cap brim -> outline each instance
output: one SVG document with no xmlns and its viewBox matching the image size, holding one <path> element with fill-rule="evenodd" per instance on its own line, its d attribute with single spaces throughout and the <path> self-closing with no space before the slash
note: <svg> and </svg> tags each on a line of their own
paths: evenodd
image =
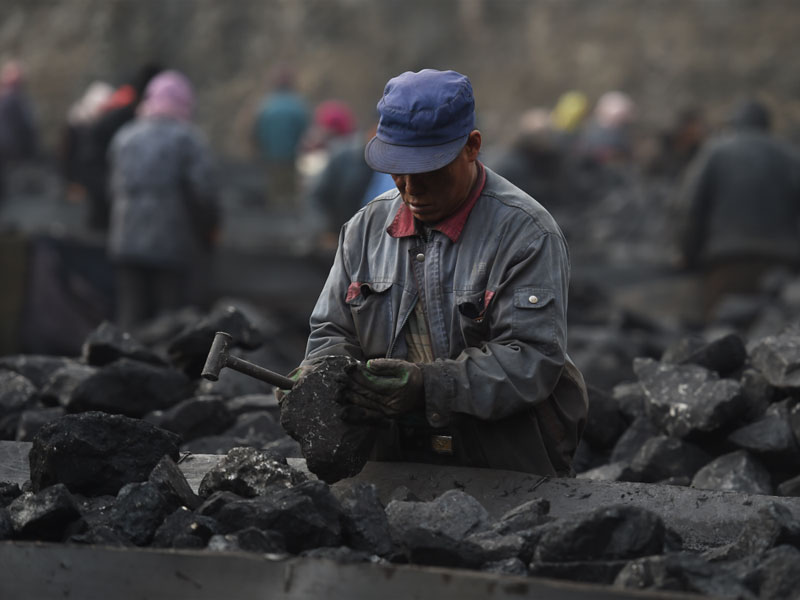
<svg viewBox="0 0 800 600">
<path fill-rule="evenodd" d="M 391 144 L 382 141 L 377 136 L 372 138 L 367 144 L 365 150 L 365 159 L 368 165 L 375 171 L 392 174 L 410 174 L 434 171 L 452 162 L 457 156 L 466 143 L 470 134 L 466 135 L 444 144 L 432 146 L 407 146 Z"/>
</svg>

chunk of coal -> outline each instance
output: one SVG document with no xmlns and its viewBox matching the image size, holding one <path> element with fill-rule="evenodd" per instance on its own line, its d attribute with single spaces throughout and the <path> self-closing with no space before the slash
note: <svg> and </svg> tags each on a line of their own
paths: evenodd
<svg viewBox="0 0 800 600">
<path fill-rule="evenodd" d="M 175 510 L 181 507 L 187 507 L 191 510 L 198 508 L 202 501 L 199 496 L 195 494 L 176 462 L 169 456 L 165 454 L 149 474 L 148 480 L 155 485 L 167 501 L 171 510 Z"/>
<path fill-rule="evenodd" d="M 193 395 L 193 387 L 187 377 L 175 369 L 157 366 L 129 359 L 123 358 L 103 368 L 80 383 L 68 400 L 66 407 L 69 412 L 80 412 L 96 410 L 114 414 L 121 414 L 132 417 L 141 417 L 151 411 L 166 409 Z"/>
<path fill-rule="evenodd" d="M 551 520 L 549 516 L 550 505 L 549 501 L 543 498 L 534 498 L 515 507 L 504 513 L 492 528 L 495 531 L 502 534 L 526 532 L 531 530 Z"/>
<path fill-rule="evenodd" d="M 800 475 L 788 479 L 779 484 L 776 489 L 778 495 L 783 496 L 800 496 Z"/>
<path fill-rule="evenodd" d="M 61 541 L 69 526 L 80 517 L 78 506 L 66 486 L 62 484 L 56 484 L 36 493 L 26 492 L 14 500 L 8 507 L 15 533 L 15 538 L 48 541 Z"/>
<path fill-rule="evenodd" d="M 98 368 L 79 363 L 76 361 L 67 364 L 54 371 L 44 384 L 40 390 L 39 397 L 43 404 L 54 406 L 66 406 L 75 390 L 84 380 L 97 373 Z"/>
<path fill-rule="evenodd" d="M 677 364 L 695 364 L 714 372 L 723 377 L 736 372 L 742 369 L 747 359 L 747 351 L 742 337 L 735 333 L 730 333 L 709 342 L 699 341 L 695 338 L 688 338 L 666 353 L 666 358 L 662 357 L 662 361 Z"/>
<path fill-rule="evenodd" d="M 5 481 L 0 481 L 0 507 L 6 507 L 16 498 L 22 494 L 22 491 L 17 483 Z"/>
<path fill-rule="evenodd" d="M 210 347 L 217 332 L 225 332 L 232 336 L 234 347 L 252 350 L 261 346 L 264 340 L 261 333 L 238 307 L 230 305 L 216 307 L 212 312 L 177 335 L 168 345 L 167 352 L 171 363 L 192 379 L 199 378 L 206 361 Z"/>
<path fill-rule="evenodd" d="M 761 462 L 745 450 L 739 450 L 718 457 L 697 471 L 692 480 L 691 486 L 700 489 L 704 489 L 734 491 L 753 494 L 762 494 L 771 495 L 773 491 L 770 473 Z"/>
<path fill-rule="evenodd" d="M 517 534 L 501 534 L 494 530 L 489 530 L 470 534 L 464 539 L 464 544 L 478 547 L 481 564 L 489 562 L 496 562 L 517 558 L 530 562 L 535 546 L 531 542 L 530 538 Z"/>
<path fill-rule="evenodd" d="M 742 395 L 739 382 L 728 379 L 720 379 L 715 373 L 696 365 L 669 365 L 645 358 L 637 358 L 634 362 L 634 369 L 645 392 L 647 400 L 646 410 L 654 423 L 660 423 L 666 433 L 680 438 L 714 432 L 736 423 L 747 410 L 747 405 Z"/>
<path fill-rule="evenodd" d="M 489 528 L 490 520 L 487 511 L 475 498 L 460 490 L 449 490 L 430 502 L 412 502 L 392 501 L 385 507 L 392 534 L 392 539 L 412 563 L 439 566 L 469 566 L 476 568 L 485 562 L 480 548 L 470 543 L 465 543 L 466 536 Z"/>
<path fill-rule="evenodd" d="M 228 411 L 224 401 L 219 396 L 198 396 L 184 400 L 166 410 L 157 410 L 147 414 L 143 418 L 159 427 L 178 434 L 185 443 L 194 439 L 206 436 L 222 434 L 233 422 L 235 418 Z"/>
<path fill-rule="evenodd" d="M 277 399 L 273 393 L 259 393 L 255 394 L 248 394 L 232 397 L 226 400 L 226 406 L 231 413 L 237 416 L 246 413 L 258 411 L 266 411 L 271 413 L 276 419 L 279 418 L 279 408 Z"/>
<path fill-rule="evenodd" d="M 751 351 L 751 364 L 762 373 L 770 384 L 781 389 L 800 389 L 800 328 L 793 326 L 774 336 L 768 336 L 760 340 Z"/>
<path fill-rule="evenodd" d="M 262 447 L 269 443 L 279 439 L 285 437 L 286 433 L 270 412 L 261 410 L 261 411 L 250 412 L 241 414 L 237 417 L 233 425 L 226 429 L 225 434 L 233 436 L 244 441 L 242 445 L 257 447 Z"/>
<path fill-rule="evenodd" d="M 215 520 L 209 517 L 195 514 L 185 507 L 181 507 L 167 516 L 155 532 L 152 542 L 152 546 L 158 548 L 205 548 L 211 536 L 217 533 L 218 526 Z"/>
<path fill-rule="evenodd" d="M 722 546 L 710 549 L 703 554 L 704 558 L 710 561 L 727 561 L 736 560 L 752 556 L 758 556 L 771 548 L 784 544 L 791 544 L 796 545 L 800 540 L 800 523 L 785 506 L 773 502 L 759 510 L 754 517 L 746 521 L 741 531 L 735 540 Z"/>
<path fill-rule="evenodd" d="M 616 384 L 611 391 L 612 397 L 628 422 L 631 422 L 645 415 L 645 394 L 640 382 L 625 382 Z"/>
<path fill-rule="evenodd" d="M 742 393 L 746 400 L 749 408 L 743 418 L 748 422 L 754 420 L 763 414 L 767 407 L 773 402 L 779 399 L 779 393 L 778 389 L 771 385 L 760 371 L 752 368 L 747 368 L 742 373 L 740 380 Z"/>
<path fill-rule="evenodd" d="M 751 598 L 751 591 L 739 581 L 739 579 L 720 567 L 710 563 L 697 554 L 688 552 L 678 552 L 661 555 L 644 557 L 630 561 L 618 574 L 613 586 L 623 588 L 662 590 L 692 592 L 722 598 Z"/>
<path fill-rule="evenodd" d="M 659 434 L 658 429 L 647 416 L 640 416 L 635 419 L 617 441 L 609 457 L 609 463 L 615 463 L 619 462 L 630 464 L 638 453 L 645 442 Z"/>
<path fill-rule="evenodd" d="M 589 407 L 586 426 L 582 437 L 594 447 L 600 449 L 610 449 L 629 426 L 614 398 L 602 390 L 593 386 L 588 386 Z"/>
<path fill-rule="evenodd" d="M 265 530 L 277 531 L 283 535 L 289 552 L 294 554 L 317 547 L 338 546 L 342 543 L 342 531 L 341 524 L 342 510 L 326 483 L 319 481 L 307 481 L 292 488 L 284 489 L 277 489 L 271 494 L 238 500 L 233 500 L 222 505 L 215 517 L 220 524 L 223 533 L 229 533 L 252 526 Z"/>
<path fill-rule="evenodd" d="M 797 567 L 800 562 L 800 551 L 795 547 L 787 545 L 782 545 L 766 552 L 759 561 L 756 567 L 746 574 L 743 578 L 748 587 L 754 590 L 758 598 L 775 600 L 796 597 L 800 583 L 800 571 Z"/>
<path fill-rule="evenodd" d="M 238 447 L 231 450 L 211 469 L 205 474 L 199 486 L 198 492 L 200 496 L 205 498 L 218 491 L 230 491 L 242 497 L 248 498 L 265 494 L 277 487 L 288 488 L 305 481 L 307 477 L 301 472 L 288 465 L 286 461 L 265 451 L 244 447 Z"/>
<path fill-rule="evenodd" d="M 761 459 L 767 464 L 775 465 L 777 470 L 790 475 L 797 472 L 800 468 L 800 451 L 792 425 L 791 413 L 800 410 L 797 401 L 792 399 L 788 399 L 769 406 L 761 418 L 732 432 L 728 437 L 728 441 L 737 447 L 748 451 Z"/>
<path fill-rule="evenodd" d="M 536 547 L 534 558 L 535 563 L 550 563 L 583 561 L 631 559 L 663 552 L 665 540 L 665 527 L 661 518 L 648 510 L 634 506 L 619 505 L 599 508 L 584 514 L 556 520 L 543 526 L 543 532 Z"/>
<path fill-rule="evenodd" d="M 104 321 L 84 339 L 81 349 L 81 358 L 86 364 L 100 367 L 111 363 L 121 358 L 129 358 L 134 360 L 161 366 L 166 366 L 166 360 L 138 341 L 129 333 L 123 331 L 109 321 Z"/>
<path fill-rule="evenodd" d="M 26 378 L 38 389 L 43 387 L 54 372 L 67 365 L 75 363 L 74 359 L 63 357 L 40 355 L 15 355 L 11 356 L 0 357 L 0 369 L 13 371 L 21 375 Z"/>
<path fill-rule="evenodd" d="M 29 454 L 30 474 L 33 490 L 38 491 L 57 483 L 64 483 L 72 492 L 88 495 L 116 494 L 125 483 L 144 481 L 157 463 L 166 455 L 177 461 L 179 441 L 178 435 L 157 428 L 141 420 L 98 412 L 88 412 L 75 415 L 67 415 L 44 425 L 35 437 Z"/>
<path fill-rule="evenodd" d="M 38 431 L 46 424 L 65 415 L 65 410 L 61 407 L 50 407 L 37 409 L 25 410 L 20 414 L 17 426 L 16 441 L 32 441 Z"/>
<path fill-rule="evenodd" d="M 239 531 L 227 534 L 216 534 L 211 537 L 206 548 L 212 551 L 231 552 L 253 552 L 263 554 L 283 554 L 287 551 L 283 535 L 275 531 L 266 531 L 253 527 L 248 527 Z"/>
<path fill-rule="evenodd" d="M 358 363 L 354 359 L 344 356 L 329 356 L 320 360 L 296 383 L 294 387 L 281 401 L 281 424 L 288 434 L 299 442 L 309 470 L 323 480 L 330 483 L 355 475 L 360 472 L 367 460 L 374 444 L 376 433 L 374 428 L 366 425 L 346 423 L 341 418 L 343 396 L 348 380 L 348 376 Z"/>
<path fill-rule="evenodd" d="M 0 541 L 12 539 L 14 532 L 14 526 L 8 509 L 4 507 L 0 507 Z"/>
<path fill-rule="evenodd" d="M 155 484 L 148 482 L 126 484 L 120 489 L 117 499 L 111 511 L 112 527 L 125 539 L 137 546 L 144 546 L 150 544 L 157 529 L 162 523 L 169 512 L 169 506 L 167 501 L 159 491 Z"/>
<path fill-rule="evenodd" d="M 667 436 L 660 435 L 647 440 L 631 462 L 630 469 L 628 475 L 632 481 L 655 482 L 674 477 L 686 476 L 690 478 L 713 458 L 700 447 L 681 439 Z"/>
<path fill-rule="evenodd" d="M 19 413 L 26 409 L 34 406 L 37 399 L 37 389 L 34 385 L 28 378 L 13 371 L 5 370 L 0 372 L 0 414 Z"/>
<path fill-rule="evenodd" d="M 229 491 L 213 492 L 209 497 L 205 499 L 199 507 L 194 511 L 198 514 L 206 516 L 210 516 L 216 518 L 219 513 L 226 504 L 244 499 L 240 496 Z"/>
<path fill-rule="evenodd" d="M 393 550 L 388 519 L 384 507 L 378 497 L 377 488 L 372 484 L 360 482 L 346 488 L 337 496 L 344 512 L 342 521 L 345 542 L 350 548 L 376 555 L 385 556 Z"/>
</svg>

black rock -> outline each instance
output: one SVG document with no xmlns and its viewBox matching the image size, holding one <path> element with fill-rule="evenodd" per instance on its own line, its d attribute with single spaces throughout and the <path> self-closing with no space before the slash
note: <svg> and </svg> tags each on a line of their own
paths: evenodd
<svg viewBox="0 0 800 600">
<path fill-rule="evenodd" d="M 502 515 L 498 521 L 492 527 L 493 530 L 501 534 L 518 533 L 528 532 L 550 520 L 549 514 L 550 506 L 549 501 L 543 498 L 535 498 L 519 505 L 511 509 Z"/>
<path fill-rule="evenodd" d="M 148 482 L 127 484 L 120 489 L 117 499 L 111 511 L 112 523 L 113 528 L 125 539 L 137 546 L 144 546 L 150 544 L 156 531 L 169 513 L 169 504 L 159 491 L 155 484 Z"/>
<path fill-rule="evenodd" d="M 62 484 L 57 484 L 35 493 L 27 492 L 15 499 L 8 507 L 16 538 L 49 541 L 61 541 L 69 526 L 81 516 L 76 503 L 66 486 Z"/>
<path fill-rule="evenodd" d="M 745 522 L 740 533 L 735 540 L 722 546 L 710 549 L 703 554 L 704 558 L 710 561 L 731 561 L 760 555 L 770 549 L 783 544 L 797 545 L 800 541 L 800 522 L 793 515 L 789 509 L 780 504 L 773 502 L 760 509 L 754 517 Z"/>
<path fill-rule="evenodd" d="M 112 510 L 117 497 L 108 495 L 90 497 L 79 495 L 74 495 L 77 504 L 83 520 L 89 528 L 111 527 L 112 521 Z"/>
<path fill-rule="evenodd" d="M 12 539 L 14 532 L 14 526 L 8 509 L 4 507 L 0 507 L 0 541 Z"/>
<path fill-rule="evenodd" d="M 17 426 L 16 441 L 32 441 L 35 436 L 44 425 L 65 415 L 65 410 L 61 407 L 49 407 L 29 410 L 25 410 L 20 414 Z"/>
<path fill-rule="evenodd" d="M 645 406 L 646 400 L 644 391 L 640 383 L 638 382 L 624 382 L 616 384 L 611 391 L 612 397 L 628 422 L 631 422 L 641 417 L 645 416 Z"/>
<path fill-rule="evenodd" d="M 630 561 L 618 574 L 614 582 L 615 587 L 639 589 L 665 590 L 697 593 L 720 598 L 751 598 L 750 590 L 741 583 L 739 579 L 721 568 L 710 563 L 697 554 L 686 552 L 678 552 L 661 555 L 644 557 Z"/>
<path fill-rule="evenodd" d="M 600 389 L 593 386 L 588 386 L 589 406 L 586 426 L 583 433 L 583 438 L 595 448 L 602 449 L 610 449 L 629 426 L 614 398 L 609 394 Z"/>
<path fill-rule="evenodd" d="M 677 438 L 661 435 L 646 441 L 631 462 L 630 469 L 626 476 L 630 481 L 656 482 L 673 477 L 692 477 L 697 471 L 711 460 L 711 456 L 698 446 Z"/>
<path fill-rule="evenodd" d="M 11 356 L 0 357 L 0 369 L 13 371 L 21 375 L 27 379 L 38 389 L 43 388 L 53 373 L 65 366 L 76 362 L 72 359 L 63 357 L 40 355 L 15 355 Z"/>
<path fill-rule="evenodd" d="M 740 380 L 742 394 L 747 402 L 748 408 L 744 416 L 744 420 L 748 422 L 756 419 L 762 415 L 768 406 L 779 398 L 779 393 L 778 389 L 771 385 L 760 371 L 752 368 L 747 368 L 742 373 Z"/>
<path fill-rule="evenodd" d="M 641 416 L 635 419 L 617 441 L 609 457 L 609 463 L 625 463 L 630 464 L 645 443 L 650 439 L 656 436 L 659 432 L 657 428 L 651 421 L 649 417 Z"/>
<path fill-rule="evenodd" d="M 386 556 L 393 550 L 388 519 L 384 507 L 378 497 L 377 488 L 372 484 L 359 482 L 344 489 L 338 496 L 343 512 L 342 523 L 345 543 L 352 549 L 366 552 L 373 555 Z"/>
<path fill-rule="evenodd" d="M 795 390 L 800 389 L 800 329 L 794 326 L 785 330 L 778 335 L 764 337 L 751 351 L 751 364 L 762 373 L 770 384 L 777 388 Z"/>
<path fill-rule="evenodd" d="M 691 486 L 700 489 L 735 491 L 744 493 L 772 495 L 773 491 L 770 474 L 761 462 L 744 449 L 720 456 L 697 471 L 692 480 Z"/>
<path fill-rule="evenodd" d="M 646 394 L 647 402 L 646 409 L 652 421 L 660 424 L 665 433 L 677 437 L 701 436 L 727 427 L 738 422 L 747 409 L 746 401 L 742 395 L 739 382 L 729 379 L 720 379 L 715 373 L 696 365 L 671 365 L 657 362 L 651 359 L 635 359 L 634 369 Z"/>
<path fill-rule="evenodd" d="M 489 515 L 483 506 L 473 497 L 459 490 L 449 490 L 430 502 L 412 502 L 392 501 L 387 505 L 386 510 L 394 542 L 402 549 L 410 562 L 414 563 L 438 566 L 464 566 L 476 568 L 485 562 L 483 553 L 479 547 L 465 541 L 469 535 L 490 528 Z"/>
<path fill-rule="evenodd" d="M 252 526 L 265 530 L 277 531 L 283 535 L 289 552 L 294 554 L 313 548 L 327 546 L 339 546 L 342 541 L 342 529 L 341 525 L 342 509 L 326 484 L 320 481 L 307 481 L 292 488 L 284 489 L 278 488 L 271 494 L 239 500 L 234 500 L 223 504 L 215 516 L 221 527 L 223 533 L 229 533 Z"/>
<path fill-rule="evenodd" d="M 166 409 L 191 396 L 194 390 L 188 378 L 177 370 L 123 358 L 101 369 L 78 385 L 69 399 L 66 407 L 69 412 L 81 412 L 95 410 L 134 417 L 141 417 L 151 411 Z"/>
<path fill-rule="evenodd" d="M 5 481 L 0 481 L 0 507 L 6 507 L 16 498 L 22 494 L 22 491 L 17 483 Z"/>
<path fill-rule="evenodd" d="M 794 496 L 792 497 L 800 496 L 800 475 L 796 476 L 786 480 L 779 484 L 776 489 L 777 494 L 781 496 Z"/>
<path fill-rule="evenodd" d="M 775 470 L 789 475 L 800 471 L 800 449 L 793 431 L 791 413 L 797 413 L 800 418 L 800 405 L 793 398 L 770 405 L 762 416 L 757 420 L 732 432 L 727 438 L 730 443 L 739 448 L 746 450 L 763 460 L 765 464 L 775 465 Z"/>
<path fill-rule="evenodd" d="M 215 520 L 209 517 L 193 514 L 188 508 L 182 507 L 167 516 L 155 532 L 152 542 L 152 547 L 163 548 L 205 548 L 211 536 L 217 533 L 218 526 Z"/>
<path fill-rule="evenodd" d="M 169 344 L 167 350 L 170 361 L 192 379 L 199 378 L 203 368 L 216 332 L 225 332 L 232 336 L 234 347 L 252 350 L 262 345 L 264 340 L 261 333 L 238 307 L 231 305 L 216 307 L 212 312 L 177 335 Z"/>
<path fill-rule="evenodd" d="M 253 497 L 267 493 L 278 487 L 291 487 L 306 480 L 306 476 L 301 472 L 288 465 L 286 461 L 267 452 L 250 448 L 239 447 L 229 451 L 221 461 L 205 474 L 199 486 L 198 492 L 200 496 L 207 497 L 217 491 L 231 491 L 243 497 Z"/>
<path fill-rule="evenodd" d="M 640 507 L 619 505 L 599 508 L 585 514 L 572 516 L 567 519 L 559 519 L 542 526 L 543 532 L 536 547 L 534 558 L 535 563 L 548 563 L 605 560 L 624 560 L 662 553 L 665 541 L 665 528 L 663 522 L 659 516 Z"/>
<path fill-rule="evenodd" d="M 67 405 L 75 390 L 81 383 L 98 372 L 97 368 L 74 361 L 61 367 L 52 373 L 40 390 L 39 396 L 41 401 L 45 404 L 53 406 L 65 406 Z"/>
<path fill-rule="evenodd" d="M 225 434 L 242 440 L 244 445 L 256 447 L 262 447 L 269 443 L 284 437 L 286 437 L 286 433 L 270 412 L 262 410 L 262 411 L 251 412 L 240 414 L 236 419 L 233 425 L 226 430 Z"/>
<path fill-rule="evenodd" d="M 237 416 L 246 413 L 257 411 L 268 411 L 274 418 L 279 418 L 279 408 L 277 400 L 274 393 L 260 393 L 258 394 L 247 394 L 230 398 L 226 402 L 226 406 L 231 413 Z"/>
<path fill-rule="evenodd" d="M 119 415 L 110 415 L 99 412 L 90 412 L 81 414 L 64 416 L 43 426 L 35 437 L 29 454 L 30 478 L 35 492 L 56 483 L 64 483 L 72 492 L 89 495 L 116 494 L 125 483 L 144 481 L 157 463 L 166 455 L 177 461 L 179 439 L 175 434 L 159 429 L 148 423 Z"/>
<path fill-rule="evenodd" d="M 164 456 L 153 469 L 148 476 L 148 481 L 154 484 L 167 501 L 170 509 L 174 511 L 181 507 L 186 507 L 193 511 L 203 502 L 198 495 L 194 493 L 181 470 L 173 459 L 168 456 Z"/>
<path fill-rule="evenodd" d="M 697 346 L 696 340 L 687 344 L 682 353 L 676 349 L 670 356 L 671 360 L 661 359 L 665 362 L 673 362 L 679 364 L 695 364 L 714 372 L 723 377 L 736 372 L 742 369 L 747 359 L 747 352 L 743 339 L 737 333 L 729 333 L 710 342 L 703 342 Z"/>
<path fill-rule="evenodd" d="M 226 430 L 234 422 L 234 416 L 228 412 L 225 402 L 217 396 L 199 396 L 184 400 L 166 410 L 157 410 L 149 413 L 142 418 L 160 427 L 178 434 L 185 443 L 201 437 L 220 434 Z"/>
<path fill-rule="evenodd" d="M 124 332 L 112 323 L 105 321 L 89 334 L 84 341 L 81 348 L 81 358 L 86 364 L 100 367 L 111 363 L 121 358 L 126 358 L 161 366 L 166 366 L 166 361 L 160 356 L 138 341 L 129 332 Z"/>
<path fill-rule="evenodd" d="M 286 552 L 286 545 L 283 535 L 275 531 L 265 531 L 252 526 L 239 531 L 222 535 L 218 534 L 211 536 L 207 548 L 212 551 L 233 552 L 252 552 L 266 554 L 282 554 Z"/>
<path fill-rule="evenodd" d="M 751 570 L 745 575 L 744 580 L 748 587 L 754 591 L 759 599 L 779 600 L 797 597 L 798 589 L 800 589 L 800 570 L 798 566 L 800 562 L 800 551 L 795 547 L 787 545 L 782 545 L 768 551 L 760 559 L 756 567 Z"/>
<path fill-rule="evenodd" d="M 216 517 L 225 505 L 231 502 L 243 500 L 244 498 L 231 492 L 225 491 L 220 492 L 215 492 L 205 499 L 195 511 L 197 514 L 216 518 Z"/>
<path fill-rule="evenodd" d="M 281 401 L 281 425 L 289 435 L 300 443 L 309 470 L 323 480 L 330 483 L 355 475 L 360 472 L 368 458 L 376 437 L 375 429 L 369 426 L 346 423 L 341 419 L 343 394 L 348 382 L 348 374 L 358 365 L 354 359 L 344 356 L 333 356 L 322 359 L 296 383 L 294 387 Z"/>
</svg>

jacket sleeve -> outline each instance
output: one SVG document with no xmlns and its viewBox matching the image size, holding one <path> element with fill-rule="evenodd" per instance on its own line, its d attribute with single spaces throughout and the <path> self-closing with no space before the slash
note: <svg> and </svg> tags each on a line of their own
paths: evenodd
<svg viewBox="0 0 800 600">
<path fill-rule="evenodd" d="M 475 347 L 468 347 L 454 359 L 440 360 L 422 366 L 425 379 L 426 413 L 432 426 L 444 426 L 449 422 L 453 413 L 464 413 L 485 420 L 495 420 L 504 418 L 541 403 L 553 393 L 569 360 L 566 353 L 567 331 L 567 294 L 570 270 L 567 248 L 562 236 L 552 233 L 543 233 L 509 258 L 506 264 L 496 265 L 500 270 L 497 286 L 480 323 L 466 324 L 483 328 L 483 343 Z"/>
</svg>

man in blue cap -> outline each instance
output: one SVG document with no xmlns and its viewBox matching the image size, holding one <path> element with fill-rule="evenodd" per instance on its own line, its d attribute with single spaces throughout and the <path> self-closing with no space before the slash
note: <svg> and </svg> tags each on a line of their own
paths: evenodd
<svg viewBox="0 0 800 600">
<path fill-rule="evenodd" d="M 455 71 L 424 70 L 404 73 L 388 81 L 378 107 L 380 117 L 377 133 L 365 148 L 365 161 L 377 171 L 391 174 L 397 188 L 375 198 L 343 226 L 333 267 L 311 317 L 311 331 L 301 372 L 326 355 L 348 355 L 360 361 L 344 395 L 355 409 L 346 415 L 389 420 L 373 450 L 373 458 L 506 469 L 555 476 L 572 475 L 571 462 L 585 423 L 587 400 L 583 378 L 566 353 L 566 315 L 570 265 L 564 236 L 551 216 L 538 202 L 478 162 L 482 134 L 475 128 L 474 98 L 469 78 Z"/>
</svg>

